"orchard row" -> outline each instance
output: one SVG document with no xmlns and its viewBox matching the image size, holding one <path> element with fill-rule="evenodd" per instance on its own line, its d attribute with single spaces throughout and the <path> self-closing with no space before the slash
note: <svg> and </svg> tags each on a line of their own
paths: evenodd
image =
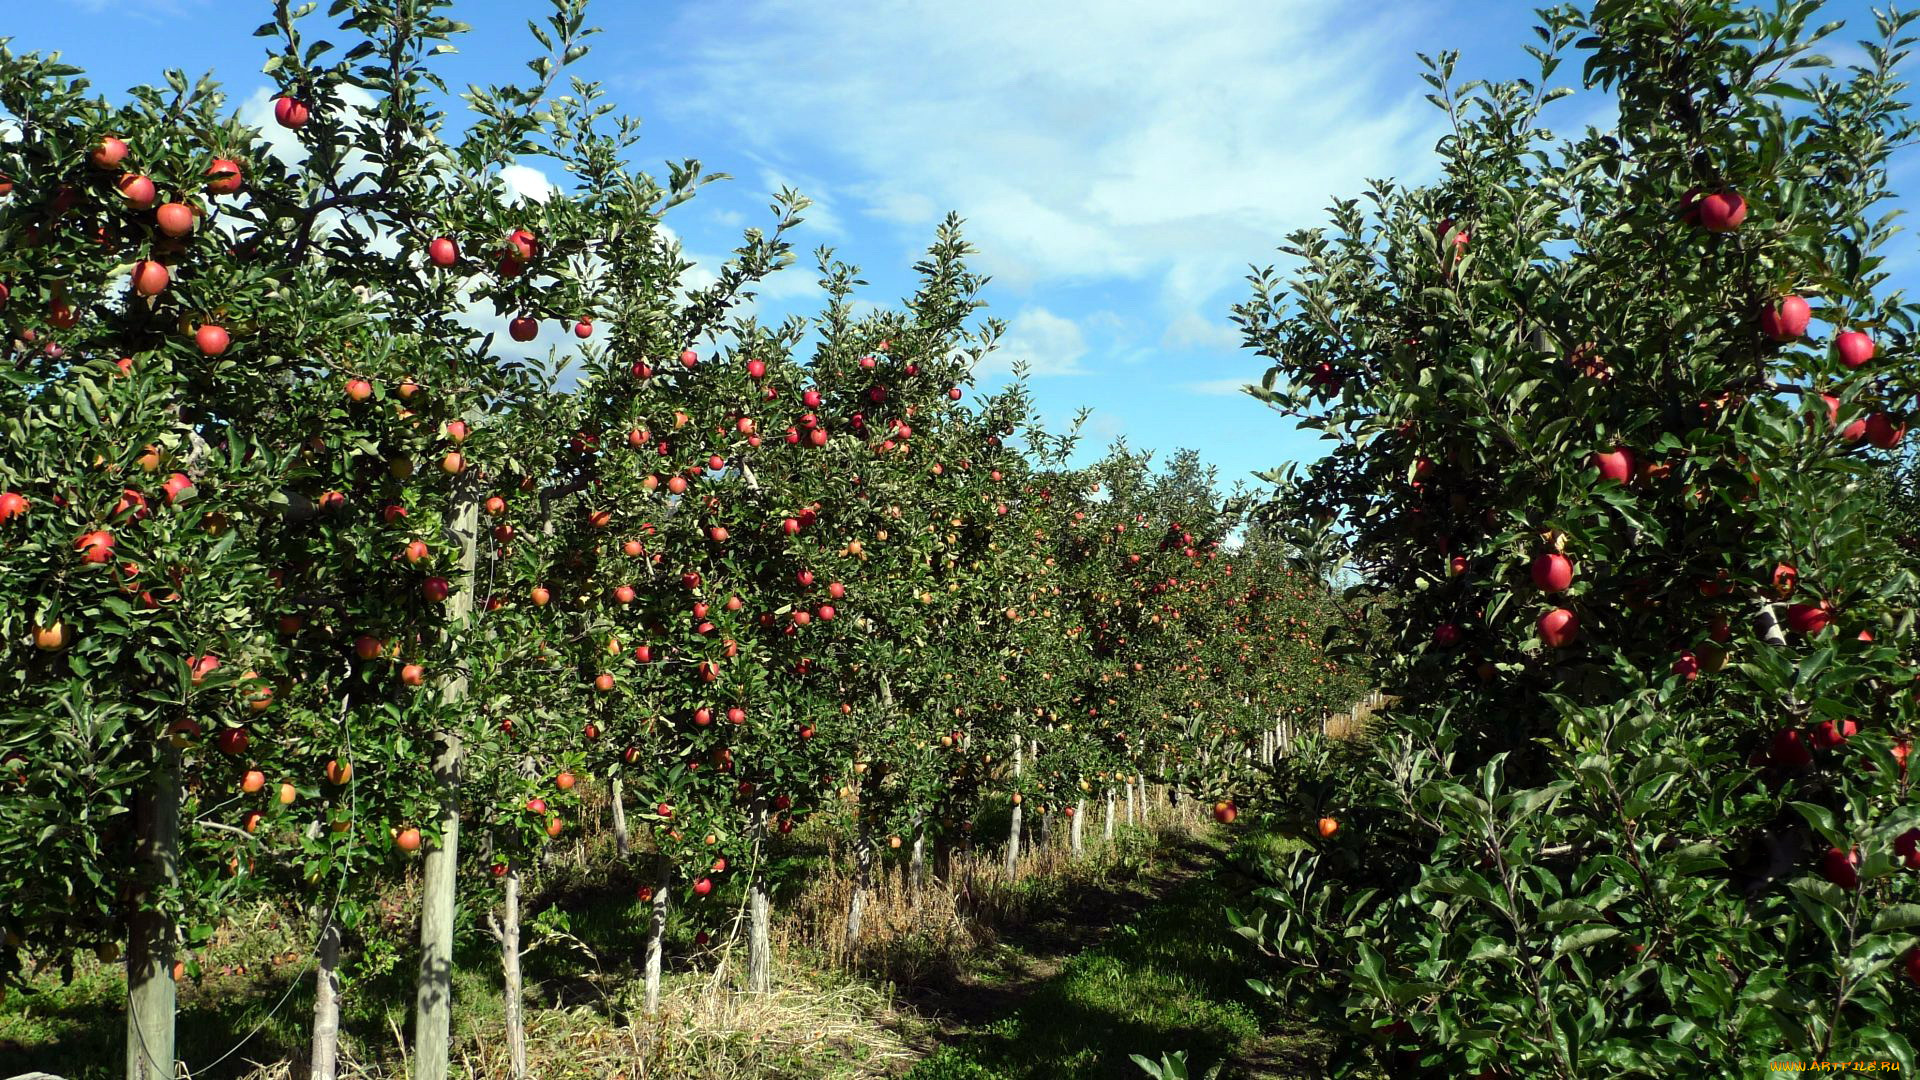
<svg viewBox="0 0 1920 1080">
<path fill-rule="evenodd" d="M 594 86 L 556 97 L 550 84 L 585 48 L 579 5 L 564 2 L 547 25 L 538 85 L 484 91 L 457 139 L 422 95 L 434 80 L 418 59 L 458 27 L 434 14 L 393 26 L 372 4 L 346 3 L 339 45 L 306 44 L 298 18 L 270 23 L 277 123 L 305 154 L 292 163 L 230 117 L 211 85 L 137 89 L 124 106 L 96 100 L 54 59 L 0 55 L 0 102 L 23 136 L 0 146 L 0 313 L 11 349 L 0 479 L 0 620 L 12 657 L 0 727 L 9 813 L 0 817 L 0 978 L 83 947 L 128 946 L 130 1075 L 171 1075 L 175 956 L 245 898 L 306 896 L 323 940 L 316 1030 L 333 1030 L 335 911 L 412 872 L 424 881 L 415 1075 L 444 1076 L 455 911 L 498 911 L 511 992 L 517 993 L 519 880 L 545 846 L 575 830 L 586 785 L 607 785 L 621 852 L 641 860 L 655 917 L 650 969 L 656 984 L 667 904 L 716 905 L 729 889 L 753 893 L 755 983 L 766 986 L 766 911 L 794 825 L 824 813 L 845 821 L 860 870 L 969 843 L 982 808 L 1013 806 L 1010 864 L 1027 814 L 1072 822 L 1149 776 L 1215 803 L 1225 819 L 1281 720 L 1307 721 L 1360 695 L 1358 679 L 1321 649 L 1348 621 L 1280 544 L 1223 502 L 1191 454 L 1160 468 L 1121 446 L 1090 467 L 1068 464 L 1074 441 L 1038 425 L 1021 381 L 968 401 L 971 372 L 1001 330 L 984 322 L 957 221 L 944 224 L 903 304 L 854 317 L 855 269 L 821 253 L 822 313 L 767 326 L 746 311 L 753 285 L 785 264 L 805 200 L 783 192 L 771 231 L 752 231 L 711 287 L 692 291 L 660 215 L 703 183 L 697 162 L 675 166 L 665 186 L 624 166 L 632 129 L 607 119 Z M 533 147 L 576 182 L 540 203 L 508 199 L 497 175 Z M 502 349 L 477 312 L 496 313 L 513 342 L 552 346 L 545 362 Z M 349 84 L 378 97 L 375 106 L 349 106 Z"/>
</svg>

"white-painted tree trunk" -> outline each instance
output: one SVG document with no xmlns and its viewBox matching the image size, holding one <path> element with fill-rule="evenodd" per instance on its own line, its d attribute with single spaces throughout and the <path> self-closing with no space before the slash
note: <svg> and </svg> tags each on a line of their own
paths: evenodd
<svg viewBox="0 0 1920 1080">
<path fill-rule="evenodd" d="M 664 936 L 667 922 L 669 889 L 671 884 L 671 863 L 663 853 L 657 863 L 645 968 L 645 1008 L 648 1015 L 657 1014 L 660 998 Z"/>
<path fill-rule="evenodd" d="M 771 988 L 770 897 L 764 875 L 756 873 L 749 886 L 749 990 L 755 993 L 769 993 Z"/>
<path fill-rule="evenodd" d="M 611 815 L 617 854 L 622 860 L 630 854 L 630 841 L 623 800 L 623 780 L 616 776 L 610 782 Z"/>
<path fill-rule="evenodd" d="M 1022 824 L 1022 805 L 1016 801 L 1012 807 L 1005 861 L 1006 875 L 1010 881 L 1014 878 L 1019 859 Z M 1019 781 L 1022 775 L 1022 742 L 1016 734 L 1014 741 L 1013 775 L 1015 780 L 1016 798 L 1019 794 Z"/>
<path fill-rule="evenodd" d="M 916 896 L 925 887 L 926 875 L 926 831 L 924 819 L 915 822 L 909 867 L 909 876 L 910 884 Z"/>
<path fill-rule="evenodd" d="M 335 1080 L 337 1071 L 339 1024 L 339 978 L 338 969 L 341 946 L 340 928 L 328 912 L 318 941 L 313 1028 L 310 1049 L 310 1080 Z"/>
<path fill-rule="evenodd" d="M 504 881 L 503 909 L 499 937 L 503 967 L 505 1024 L 511 1065 L 515 1080 L 522 1080 L 527 1074 L 523 987 L 521 963 L 521 932 L 519 882 L 518 867 L 510 867 Z"/>
<path fill-rule="evenodd" d="M 178 751 L 163 745 L 161 763 L 135 801 L 136 863 L 138 882 L 132 898 L 127 959 L 126 1077 L 130 1080 L 171 1080 L 175 1075 L 175 1038 L 176 988 L 172 971 L 177 933 L 171 916 L 161 906 L 161 895 L 177 884 L 177 849 L 179 804 Z"/>
<path fill-rule="evenodd" d="M 1108 842 L 1113 841 L 1115 834 L 1116 804 L 1116 798 L 1113 790 L 1109 787 L 1106 792 L 1105 805 L 1105 816 L 1103 832 L 1103 839 Z"/>
<path fill-rule="evenodd" d="M 1138 822 L 1138 814 L 1136 792 L 1136 787 L 1133 776 L 1128 776 L 1124 784 L 1126 795 L 1126 822 L 1129 827 L 1137 826 Z"/>
<path fill-rule="evenodd" d="M 447 1080 L 451 1046 L 451 996 L 460 814 L 458 794 L 463 745 L 458 733 L 444 733 L 433 766 L 440 795 L 439 842 L 427 850 L 423 862 L 423 904 L 421 920 L 421 956 L 416 988 L 413 1080 Z M 476 491 L 469 485 L 458 496 L 447 532 L 458 554 L 456 590 L 446 603 L 449 631 L 456 634 L 466 632 L 473 608 L 477 547 L 479 501 Z M 465 675 L 457 668 L 442 686 L 442 700 L 451 704 L 465 699 L 467 687 Z"/>
<path fill-rule="evenodd" d="M 849 956 L 853 954 L 861 932 L 865 910 L 871 889 L 872 854 L 870 849 L 863 847 L 858 855 L 857 880 L 845 928 L 845 946 Z"/>
<path fill-rule="evenodd" d="M 1083 833 L 1083 826 L 1086 806 L 1085 799 L 1077 801 L 1070 829 L 1070 847 L 1072 855 L 1077 859 L 1084 854 Z"/>
</svg>

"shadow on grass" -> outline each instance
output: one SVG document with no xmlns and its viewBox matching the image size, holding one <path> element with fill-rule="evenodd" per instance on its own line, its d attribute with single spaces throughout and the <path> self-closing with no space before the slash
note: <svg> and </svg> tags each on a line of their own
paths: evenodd
<svg viewBox="0 0 1920 1080">
<path fill-rule="evenodd" d="M 259 1063 L 278 1061 L 304 1054 L 312 1004 L 311 979 L 295 989 L 277 1013 L 272 1011 L 287 989 L 293 970 L 261 977 L 220 975 L 198 986 L 182 983 L 176 1031 L 176 1054 L 200 1079 L 229 1080 L 252 1073 Z M 125 1074 L 125 983 L 116 973 L 99 972 L 35 994 L 31 1003 L 18 999 L 11 1003 L 0 1041 L 0 1073 L 43 1071 L 72 1080 L 108 1080 Z"/>
<path fill-rule="evenodd" d="M 1245 983 L 1264 974 L 1257 955 L 1233 935 L 1224 918 L 1224 907 L 1241 901 L 1252 883 L 1226 863 L 1218 845 L 1184 848 L 1175 869 L 1143 884 L 1164 889 L 1170 879 L 1180 884 L 1152 896 L 1129 890 L 1102 896 L 1078 896 L 1063 917 L 1006 936 L 1007 948 L 949 993 L 960 1006 L 946 1018 L 971 1023 L 910 1072 L 908 1080 L 971 1080 L 975 1078 L 1144 1077 L 1131 1054 L 1156 1060 L 1165 1052 L 1184 1051 L 1196 1077 L 1216 1062 L 1225 1062 L 1222 1077 L 1312 1075 L 1321 1053 L 1313 1043 L 1287 1031 L 1282 1020 Z M 1062 965 L 1052 957 L 1070 953 Z"/>
</svg>

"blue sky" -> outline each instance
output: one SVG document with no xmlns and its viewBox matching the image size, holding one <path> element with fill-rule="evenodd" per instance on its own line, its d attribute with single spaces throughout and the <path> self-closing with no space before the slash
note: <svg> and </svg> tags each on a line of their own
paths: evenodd
<svg viewBox="0 0 1920 1080">
<path fill-rule="evenodd" d="M 645 121 L 636 165 L 664 177 L 662 162 L 692 157 L 733 177 L 668 215 L 692 259 L 717 267 L 747 224 L 767 224 L 769 194 L 787 184 L 816 200 L 795 242 L 804 259 L 761 294 L 764 316 L 817 310 L 811 250 L 824 243 L 864 271 L 870 299 L 890 304 L 911 290 L 910 268 L 949 209 L 965 217 L 977 268 L 994 276 L 985 297 L 1010 330 L 981 382 L 996 386 L 1016 357 L 1031 363 L 1037 404 L 1055 427 L 1090 406 L 1083 457 L 1124 433 L 1136 448 L 1192 447 L 1220 468 L 1223 486 L 1280 462 L 1318 457 L 1317 442 L 1235 389 L 1264 372 L 1228 321 L 1249 264 L 1271 264 L 1285 232 L 1321 223 L 1330 198 L 1358 194 L 1368 176 L 1419 182 L 1433 178 L 1439 114 L 1425 100 L 1416 53 L 1459 48 L 1465 77 L 1529 76 L 1534 4 L 1494 0 L 1359 5 L 1328 0 L 1217 0 L 1195 7 L 1123 0 L 976 0 L 972 3 L 596 0 L 588 21 L 603 28 L 578 74 L 605 83 L 618 108 Z M 0 26 L 16 50 L 60 50 L 107 94 L 159 78 L 164 67 L 216 72 L 248 120 L 266 122 L 265 40 L 249 36 L 271 13 L 266 0 L 61 0 L 11 5 Z M 519 78 L 534 48 L 524 24 L 551 9 L 537 0 L 464 0 L 452 13 L 475 27 L 441 69 L 452 86 Z M 1873 24 L 1864 2 L 1829 3 L 1826 17 L 1848 21 L 1830 54 L 1844 65 Z M 1548 126 L 1569 134 L 1606 111 L 1584 94 L 1556 104 Z M 1897 159 L 1895 188 L 1910 188 L 1918 160 L 1910 150 Z M 1903 235 L 1892 253 L 1897 264 L 1916 265 L 1914 238 Z"/>
</svg>

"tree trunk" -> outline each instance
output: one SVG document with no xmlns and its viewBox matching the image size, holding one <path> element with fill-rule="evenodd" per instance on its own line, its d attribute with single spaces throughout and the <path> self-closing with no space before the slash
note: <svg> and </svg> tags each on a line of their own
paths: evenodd
<svg viewBox="0 0 1920 1080">
<path fill-rule="evenodd" d="M 860 933 L 869 892 L 871 867 L 871 850 L 863 846 L 858 857 L 857 882 L 851 903 L 845 930 L 845 947 L 850 960 L 853 955 Z"/>
<path fill-rule="evenodd" d="M 924 888 L 926 877 L 926 832 L 924 820 L 916 820 L 914 828 L 914 835 L 909 866 L 909 876 L 910 884 L 916 895 Z"/>
<path fill-rule="evenodd" d="M 1005 863 L 1007 877 L 1010 882 L 1014 878 L 1018 862 L 1022 824 L 1022 805 L 1016 801 L 1012 807 Z M 1022 742 L 1016 734 L 1014 742 L 1013 772 L 1017 797 L 1020 778 L 1022 774 Z"/>
<path fill-rule="evenodd" d="M 645 997 L 647 1015 L 655 1015 L 658 1010 L 661 986 L 663 944 L 668 912 L 668 895 L 671 882 L 671 863 L 663 853 L 658 858 L 645 969 Z"/>
<path fill-rule="evenodd" d="M 453 945 L 458 859 L 459 805 L 458 794 L 463 745 L 458 733 L 443 733 L 433 767 L 440 794 L 440 840 L 425 853 L 423 871 L 423 906 L 421 920 L 421 956 L 416 992 L 414 1036 L 415 1042 L 413 1080 L 446 1080 L 449 1065 Z M 470 486 L 458 496 L 448 534 L 458 549 L 457 578 L 459 586 L 447 603 L 448 632 L 457 635 L 467 632 L 472 612 L 478 524 L 478 500 Z M 453 704 L 466 698 L 466 677 L 457 670 L 442 686 L 442 701 Z"/>
<path fill-rule="evenodd" d="M 1070 843 L 1072 855 L 1077 859 L 1084 854 L 1083 835 L 1083 826 L 1086 804 L 1084 799 L 1077 802 L 1070 830 Z"/>
<path fill-rule="evenodd" d="M 499 935 L 503 967 L 505 1023 L 512 1073 L 516 1080 L 520 1080 L 527 1075 L 523 991 L 519 879 L 518 868 L 511 865 L 504 881 L 503 911 Z"/>
<path fill-rule="evenodd" d="M 1128 776 L 1125 781 L 1126 803 L 1126 822 L 1129 827 L 1135 826 L 1137 822 L 1137 809 L 1136 788 L 1133 776 Z"/>
<path fill-rule="evenodd" d="M 337 1069 L 338 1043 L 340 1018 L 338 969 L 341 947 L 340 927 L 328 911 L 318 940 L 313 1029 L 310 1050 L 310 1080 L 335 1080 Z"/>
<path fill-rule="evenodd" d="M 1103 839 L 1107 842 L 1111 842 L 1115 837 L 1116 797 L 1113 791 L 1109 786 L 1106 793 L 1105 806 L 1105 817 L 1103 831 Z"/>
<path fill-rule="evenodd" d="M 611 780 L 610 791 L 613 828 L 617 854 L 621 859 L 625 859 L 630 853 L 630 842 L 623 800 L 623 779 L 616 777 Z"/>
<path fill-rule="evenodd" d="M 749 990 L 755 993 L 767 993 L 771 990 L 770 898 L 764 876 L 757 873 L 749 885 Z"/>
<path fill-rule="evenodd" d="M 137 884 L 130 912 L 127 960 L 126 1075 L 129 1080 L 171 1080 L 175 1075 L 175 1029 L 176 985 L 173 977 L 176 931 L 171 915 L 160 907 L 160 894 L 177 884 L 177 843 L 179 806 L 178 751 L 163 745 L 161 761 L 146 790 L 135 798 Z"/>
</svg>

